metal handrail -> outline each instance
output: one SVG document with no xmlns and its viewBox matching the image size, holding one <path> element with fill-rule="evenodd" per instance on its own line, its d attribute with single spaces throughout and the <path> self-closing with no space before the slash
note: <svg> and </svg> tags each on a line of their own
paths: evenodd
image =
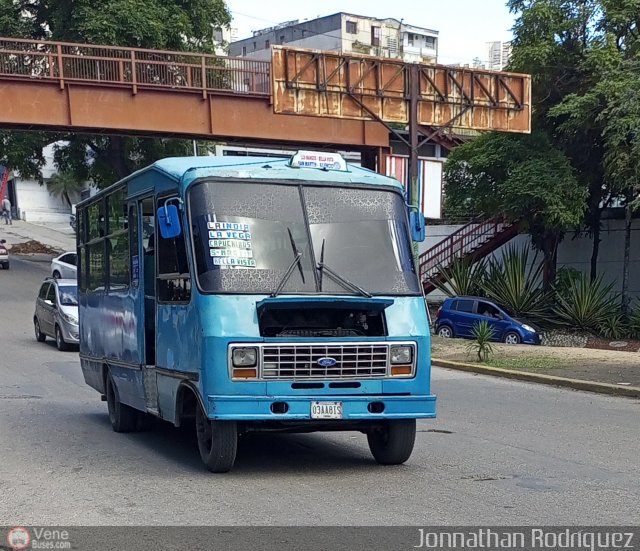
<svg viewBox="0 0 640 551">
<path fill-rule="evenodd" d="M 456 259 L 471 251 L 475 245 L 486 242 L 486 237 L 493 237 L 513 224 L 507 223 L 500 215 L 489 219 L 478 218 L 458 230 L 420 256 L 419 263 L 419 271 L 420 279 L 424 281 L 433 275 L 442 266 L 449 266 Z"/>
<path fill-rule="evenodd" d="M 0 180 L 0 202 L 3 200 L 5 195 L 11 169 L 7 166 L 5 166 L 4 171 Z"/>
<path fill-rule="evenodd" d="M 0 77 L 22 78 L 57 81 L 62 90 L 67 82 L 131 87 L 134 94 L 140 89 L 151 88 L 169 88 L 173 90 L 202 93 L 205 99 L 208 93 L 223 93 L 271 96 L 271 62 L 185 51 L 171 51 L 101 45 L 80 44 L 63 42 L 6 38 L 0 37 Z"/>
</svg>

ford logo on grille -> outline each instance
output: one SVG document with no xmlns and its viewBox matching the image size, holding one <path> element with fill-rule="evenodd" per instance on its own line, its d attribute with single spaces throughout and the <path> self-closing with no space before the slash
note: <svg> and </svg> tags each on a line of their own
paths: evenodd
<svg viewBox="0 0 640 551">
<path fill-rule="evenodd" d="M 323 357 L 319 359 L 318 358 L 317 362 L 320 366 L 325 367 L 330 367 L 334 366 L 338 363 L 337 360 L 331 357 Z"/>
</svg>

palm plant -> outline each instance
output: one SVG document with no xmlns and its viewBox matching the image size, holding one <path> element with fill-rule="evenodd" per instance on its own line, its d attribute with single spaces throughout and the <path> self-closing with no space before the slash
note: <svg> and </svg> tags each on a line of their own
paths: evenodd
<svg viewBox="0 0 640 551">
<path fill-rule="evenodd" d="M 638 303 L 631 313 L 629 317 L 629 332 L 631 337 L 636 338 L 640 338 L 640 303 Z"/>
<path fill-rule="evenodd" d="M 515 317 L 522 316 L 531 319 L 542 321 L 546 318 L 548 299 L 548 295 L 542 288 L 541 281 L 542 263 L 536 263 L 535 256 L 530 263 L 529 248 L 521 248 L 511 245 L 505 251 L 500 262 L 494 259 L 489 262 L 486 276 L 483 282 L 483 287 L 486 295 L 507 308 Z"/>
<path fill-rule="evenodd" d="M 556 299 L 553 310 L 561 323 L 583 329 L 599 330 L 607 324 L 607 320 L 612 318 L 619 312 L 619 294 L 614 292 L 613 283 L 605 285 L 601 275 L 592 281 L 586 274 L 581 273 L 567 285 L 562 293 L 556 293 Z"/>
<path fill-rule="evenodd" d="M 466 347 L 469 352 L 473 351 L 477 354 L 479 362 L 485 362 L 493 352 L 493 349 L 490 343 L 496 333 L 486 320 L 483 320 L 473 326 L 471 333 L 474 339 Z"/>
<path fill-rule="evenodd" d="M 84 189 L 84 183 L 80 181 L 72 174 L 68 172 L 59 172 L 52 177 L 46 184 L 49 194 L 55 197 L 61 198 L 71 207 L 72 203 L 71 196 L 78 194 Z"/>
<path fill-rule="evenodd" d="M 598 334 L 608 339 L 618 339 L 626 336 L 630 334 L 630 328 L 624 315 L 620 312 L 614 312 L 599 323 L 597 330 Z"/>
<path fill-rule="evenodd" d="M 448 267 L 439 267 L 439 271 L 442 277 L 442 281 L 433 282 L 436 288 L 449 297 L 460 296 L 467 296 L 482 295 L 482 283 L 486 270 L 486 262 L 480 261 L 475 263 L 469 257 L 465 258 L 458 258 Z"/>
</svg>

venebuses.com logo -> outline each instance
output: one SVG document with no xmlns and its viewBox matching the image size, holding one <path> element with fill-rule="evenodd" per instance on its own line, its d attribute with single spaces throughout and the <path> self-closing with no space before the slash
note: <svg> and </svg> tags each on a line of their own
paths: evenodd
<svg viewBox="0 0 640 551">
<path fill-rule="evenodd" d="M 7 532 L 6 541 L 10 550 L 17 551 L 21 551 L 26 549 L 37 550 L 45 549 L 52 550 L 64 550 L 71 549 L 71 542 L 68 530 L 54 528 L 36 527 L 27 528 L 23 526 L 14 526 Z"/>
<path fill-rule="evenodd" d="M 30 545 L 31 541 L 31 535 L 28 529 L 21 526 L 17 526 L 10 529 L 7 535 L 7 543 L 10 548 L 18 551 L 26 549 Z"/>
</svg>

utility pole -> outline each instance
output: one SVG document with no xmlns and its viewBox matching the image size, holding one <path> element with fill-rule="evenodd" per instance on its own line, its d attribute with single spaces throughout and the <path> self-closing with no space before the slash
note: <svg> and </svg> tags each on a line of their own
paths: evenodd
<svg viewBox="0 0 640 551">
<path fill-rule="evenodd" d="M 420 90 L 419 89 L 419 68 L 417 64 L 411 64 L 408 69 L 410 102 L 409 109 L 409 139 L 410 143 L 409 158 L 409 168 L 408 172 L 409 184 L 408 202 L 411 207 L 420 209 L 420 199 L 418 192 L 419 187 L 418 182 L 419 161 L 418 160 L 418 102 Z M 415 241 L 413 244 L 413 254 L 417 267 L 418 255 L 418 245 Z"/>
</svg>

